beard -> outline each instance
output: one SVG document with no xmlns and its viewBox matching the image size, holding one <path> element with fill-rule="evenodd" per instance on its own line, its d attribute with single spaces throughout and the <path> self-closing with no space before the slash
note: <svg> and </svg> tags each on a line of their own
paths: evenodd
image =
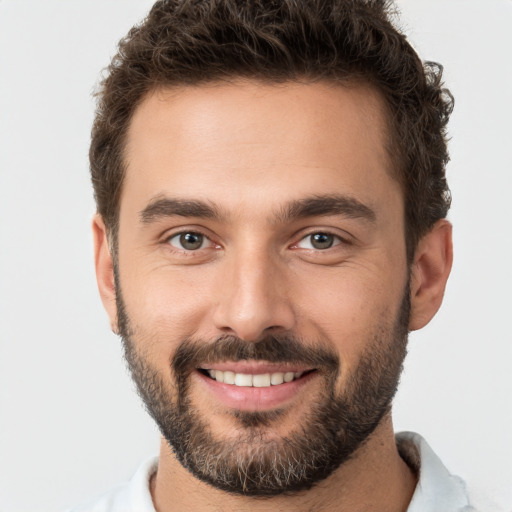
<svg viewBox="0 0 512 512">
<path fill-rule="evenodd" d="M 222 336 L 213 340 L 184 339 L 171 358 L 169 373 L 163 374 L 154 368 L 135 341 L 136 334 L 125 308 L 116 272 L 116 295 L 119 333 L 123 339 L 125 358 L 141 399 L 180 463 L 198 479 L 218 489 L 237 495 L 260 497 L 293 494 L 310 488 L 330 475 L 341 465 L 348 461 L 370 436 L 390 409 L 398 384 L 406 352 L 410 306 L 409 283 L 405 289 L 399 312 L 392 322 L 384 321 L 366 341 L 365 348 L 354 371 L 348 376 L 342 390 L 337 392 L 336 384 L 341 368 L 339 357 L 335 351 L 321 342 L 302 339 L 291 334 L 267 336 L 256 342 L 248 342 L 233 336 Z M 299 364 L 316 370 L 324 380 L 321 392 L 316 396 L 307 413 L 297 417 L 296 427 L 284 436 L 269 435 L 284 414 L 293 414 L 293 410 L 277 409 L 270 411 L 230 411 L 237 426 L 237 435 L 228 439 L 213 434 L 208 423 L 208 413 L 194 406 L 190 394 L 191 374 L 204 364 L 226 361 L 259 360 L 278 363 Z"/>
</svg>

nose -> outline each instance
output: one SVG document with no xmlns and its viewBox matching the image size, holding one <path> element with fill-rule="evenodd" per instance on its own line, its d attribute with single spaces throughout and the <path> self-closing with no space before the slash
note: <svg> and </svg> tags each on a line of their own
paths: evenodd
<svg viewBox="0 0 512 512">
<path fill-rule="evenodd" d="M 276 262 L 277 257 L 255 252 L 250 254 L 244 254 L 225 262 L 221 278 L 218 283 L 218 298 L 213 316 L 213 321 L 216 328 L 224 334 L 234 335 L 249 342 L 254 342 L 269 334 L 290 330 L 295 324 L 295 315 L 290 298 L 290 291 L 286 285 L 285 273 Z"/>
</svg>

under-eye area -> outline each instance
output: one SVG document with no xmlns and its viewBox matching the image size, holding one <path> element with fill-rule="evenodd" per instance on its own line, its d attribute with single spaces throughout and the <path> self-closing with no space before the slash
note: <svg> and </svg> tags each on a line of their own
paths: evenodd
<svg viewBox="0 0 512 512">
<path fill-rule="evenodd" d="M 317 371 L 314 369 L 306 371 L 292 372 L 278 372 L 259 374 L 237 373 L 230 371 L 224 371 L 212 369 L 205 369 L 199 368 L 198 371 L 211 379 L 221 383 L 243 387 L 267 387 L 280 385 L 292 382 L 301 379 Z"/>
</svg>

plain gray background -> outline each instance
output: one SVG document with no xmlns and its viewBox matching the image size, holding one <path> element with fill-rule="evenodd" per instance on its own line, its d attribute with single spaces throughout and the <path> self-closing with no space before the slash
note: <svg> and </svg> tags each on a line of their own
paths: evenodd
<svg viewBox="0 0 512 512">
<path fill-rule="evenodd" d="M 95 287 L 90 222 L 94 207 L 88 173 L 87 150 L 94 105 L 91 94 L 100 72 L 114 53 L 117 40 L 144 15 L 152 2 L 148 0 L 0 0 L 0 512 L 50 512 L 76 504 L 130 477 L 141 461 L 158 450 L 158 434 L 139 403 L 121 358 L 120 341 L 111 333 Z M 508 509 L 512 506 L 512 373 L 512 337 L 509 330 L 512 313 L 512 200 L 511 121 L 512 109 L 512 2 L 508 0 L 401 0 L 402 24 L 423 59 L 440 61 L 445 67 L 445 80 L 457 99 L 450 127 L 452 160 L 447 171 L 454 198 L 450 217 L 455 227 L 455 263 L 442 310 L 427 328 L 411 335 L 410 352 L 395 405 L 395 429 L 420 431 L 451 470 L 482 488 Z"/>
</svg>

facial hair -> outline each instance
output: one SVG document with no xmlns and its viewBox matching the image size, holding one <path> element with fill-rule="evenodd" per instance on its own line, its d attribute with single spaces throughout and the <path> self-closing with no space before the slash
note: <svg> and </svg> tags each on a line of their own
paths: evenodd
<svg viewBox="0 0 512 512">
<path fill-rule="evenodd" d="M 409 284 L 405 290 L 399 313 L 393 322 L 384 322 L 369 338 L 355 370 L 348 378 L 341 391 L 336 391 L 336 383 L 342 367 L 337 353 L 321 342 L 302 339 L 291 334 L 268 336 L 256 342 L 248 342 L 233 336 L 222 336 L 214 340 L 184 339 L 172 357 L 168 374 L 162 374 L 152 366 L 141 348 L 137 346 L 136 334 L 127 314 L 116 272 L 116 296 L 119 332 L 123 339 L 126 360 L 139 394 L 179 462 L 197 478 L 219 489 L 232 494 L 259 497 L 293 494 L 310 488 L 327 477 L 353 456 L 356 451 L 369 437 L 389 410 L 398 385 L 406 352 L 410 307 Z M 285 436 L 278 438 L 265 435 L 282 415 L 291 413 L 280 409 L 265 412 L 233 411 L 233 418 L 239 425 L 237 438 L 226 439 L 212 434 L 208 422 L 208 413 L 195 408 L 189 392 L 191 373 L 204 364 L 222 361 L 250 360 L 297 364 L 315 369 L 325 381 L 321 391 L 310 408 L 309 413 L 297 418 L 297 427 Z"/>
</svg>

